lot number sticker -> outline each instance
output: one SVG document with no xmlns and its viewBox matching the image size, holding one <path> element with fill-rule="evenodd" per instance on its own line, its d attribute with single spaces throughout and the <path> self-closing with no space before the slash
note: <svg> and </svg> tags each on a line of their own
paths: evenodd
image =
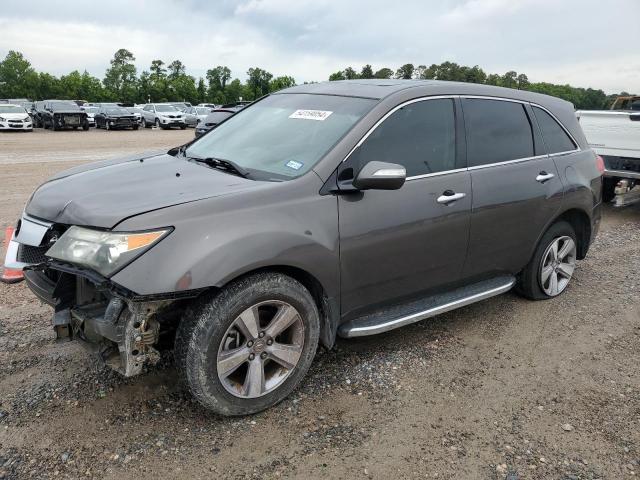
<svg viewBox="0 0 640 480">
<path fill-rule="evenodd" d="M 319 121 L 323 121 L 330 116 L 333 112 L 329 111 L 315 110 L 297 110 L 291 114 L 288 118 L 299 119 L 314 120 Z"/>
</svg>

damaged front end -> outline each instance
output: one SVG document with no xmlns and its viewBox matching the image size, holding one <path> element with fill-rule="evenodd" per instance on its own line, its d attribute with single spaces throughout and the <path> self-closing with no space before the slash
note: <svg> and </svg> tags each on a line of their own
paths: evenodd
<svg viewBox="0 0 640 480">
<path fill-rule="evenodd" d="M 53 318 L 53 324 L 58 341 L 81 339 L 96 352 L 106 364 L 127 377 L 139 374 L 145 364 L 155 364 L 160 357 L 157 347 L 160 337 L 159 313 L 164 309 L 170 308 L 172 301 L 133 301 L 113 294 L 108 287 L 94 284 L 89 279 L 63 272 L 54 290 L 54 297 L 57 301 Z"/>
<path fill-rule="evenodd" d="M 98 354 L 105 363 L 127 377 L 140 374 L 145 364 L 155 364 L 160 358 L 160 350 L 172 347 L 176 328 L 187 300 L 200 292 L 184 292 L 179 295 L 140 296 L 116 284 L 106 277 L 90 269 L 55 259 L 45 255 L 69 227 L 54 224 L 23 215 L 11 240 L 4 267 L 23 269 L 25 282 L 37 297 L 54 307 L 53 325 L 58 341 L 80 340 Z"/>
</svg>

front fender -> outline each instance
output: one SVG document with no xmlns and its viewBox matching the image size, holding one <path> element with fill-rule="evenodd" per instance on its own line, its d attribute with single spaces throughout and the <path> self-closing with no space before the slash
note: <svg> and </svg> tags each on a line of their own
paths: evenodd
<svg viewBox="0 0 640 480">
<path fill-rule="evenodd" d="M 166 208 L 131 218 L 118 225 L 117 230 L 132 231 L 171 225 L 176 229 L 157 245 L 111 278 L 114 282 L 140 295 L 168 293 L 210 287 L 221 287 L 238 276 L 256 269 L 272 266 L 288 266 L 303 270 L 318 280 L 330 298 L 339 298 L 339 251 L 337 201 L 334 196 L 319 196 L 320 180 L 312 173 L 295 181 L 276 183 L 235 195 L 198 201 Z"/>
</svg>

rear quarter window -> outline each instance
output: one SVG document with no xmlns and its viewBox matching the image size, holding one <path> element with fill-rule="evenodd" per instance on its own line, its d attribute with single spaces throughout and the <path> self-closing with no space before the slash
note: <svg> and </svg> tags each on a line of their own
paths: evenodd
<svg viewBox="0 0 640 480">
<path fill-rule="evenodd" d="M 542 109 L 534 106 L 533 109 L 536 119 L 539 125 L 549 154 L 571 151 L 577 148 L 575 144 L 565 131 L 551 115 Z"/>
<path fill-rule="evenodd" d="M 484 165 L 531 157 L 534 156 L 534 143 L 532 129 L 524 105 L 520 103 L 500 100 L 474 99 L 466 98 L 463 102 L 464 117 L 467 134 L 467 155 L 469 167 Z"/>
</svg>

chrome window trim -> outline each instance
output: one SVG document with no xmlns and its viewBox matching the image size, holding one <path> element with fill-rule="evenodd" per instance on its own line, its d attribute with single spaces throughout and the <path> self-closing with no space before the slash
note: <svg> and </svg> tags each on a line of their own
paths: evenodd
<svg viewBox="0 0 640 480">
<path fill-rule="evenodd" d="M 449 170 L 412 176 L 406 178 L 407 181 L 433 177 L 468 171 L 477 170 L 499 166 L 524 162 L 526 161 L 565 155 L 582 151 L 578 143 L 573 136 L 562 123 L 553 113 L 543 106 L 534 102 L 503 97 L 452 94 L 450 95 L 440 95 L 421 97 L 406 101 L 394 107 L 376 122 L 364 135 L 348 153 L 340 163 L 345 163 L 355 150 L 362 145 L 371 134 L 388 118 L 394 113 L 405 106 L 419 102 L 438 99 L 449 99 L 454 100 L 457 98 L 464 99 L 466 98 L 503 101 L 538 107 L 550 115 L 560 126 L 577 148 L 576 149 L 567 151 L 521 158 L 488 164 L 474 166 L 470 166 Z"/>
<path fill-rule="evenodd" d="M 527 161 L 545 158 L 547 158 L 550 156 L 547 154 L 542 155 L 527 157 L 511 160 L 480 165 L 468 167 L 469 171 L 499 166 L 511 164 L 521 163 Z"/>
<path fill-rule="evenodd" d="M 407 177 L 405 181 L 408 181 L 420 179 L 434 177 L 439 176 L 468 171 L 468 168 L 464 167 L 466 168 L 461 168 L 430 173 Z"/>
<path fill-rule="evenodd" d="M 363 144 L 366 140 L 387 118 L 400 109 L 407 105 L 424 101 L 442 99 L 450 99 L 455 102 L 455 98 L 460 97 L 457 95 L 436 95 L 432 96 L 420 97 L 406 101 L 394 107 L 376 122 L 365 134 L 348 153 L 342 161 L 341 163 L 345 163 L 355 150 Z M 421 176 L 408 177 L 407 180 L 424 176 L 420 175 Z M 451 170 L 440 172 L 435 173 L 442 173 L 451 172 Z M 423 175 L 436 175 L 433 173 Z"/>
</svg>

